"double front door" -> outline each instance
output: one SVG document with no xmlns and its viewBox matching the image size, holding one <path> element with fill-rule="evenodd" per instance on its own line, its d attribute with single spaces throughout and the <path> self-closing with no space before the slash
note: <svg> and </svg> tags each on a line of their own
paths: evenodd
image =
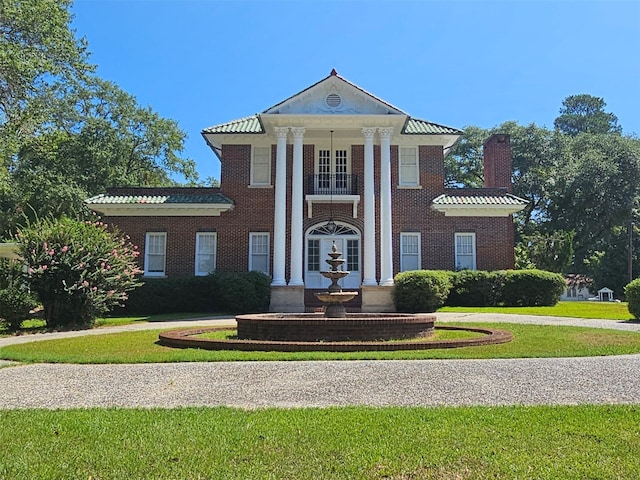
<svg viewBox="0 0 640 480">
<path fill-rule="evenodd" d="M 346 261 L 338 269 L 351 272 L 348 276 L 342 279 L 339 283 L 343 289 L 358 289 L 361 284 L 360 239 L 358 235 L 343 234 L 339 235 L 313 234 L 307 235 L 306 250 L 305 288 L 326 288 L 332 283 L 329 279 L 322 276 L 320 271 L 329 271 L 332 267 L 326 262 L 332 249 L 334 242 L 338 251 L 342 253 L 341 258 Z"/>
</svg>

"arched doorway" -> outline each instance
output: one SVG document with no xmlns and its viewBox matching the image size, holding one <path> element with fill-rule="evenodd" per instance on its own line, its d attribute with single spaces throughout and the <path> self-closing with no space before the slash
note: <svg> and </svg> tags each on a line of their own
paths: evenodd
<svg viewBox="0 0 640 480">
<path fill-rule="evenodd" d="M 319 272 L 331 269 L 326 260 L 334 242 L 338 250 L 346 261 L 341 269 L 352 272 L 338 283 L 343 287 L 341 288 L 352 289 L 360 288 L 361 282 L 361 234 L 355 227 L 341 222 L 336 222 L 336 232 L 329 231 L 324 224 L 314 226 L 307 230 L 305 237 L 305 288 L 316 289 L 329 287 L 330 281 L 322 276 Z"/>
</svg>

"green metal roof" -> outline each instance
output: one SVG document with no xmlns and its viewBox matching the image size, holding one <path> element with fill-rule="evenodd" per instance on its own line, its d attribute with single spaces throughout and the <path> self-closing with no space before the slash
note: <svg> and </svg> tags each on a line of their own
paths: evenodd
<svg viewBox="0 0 640 480">
<path fill-rule="evenodd" d="M 484 195 L 480 193 L 479 194 L 463 195 L 447 194 L 443 194 L 437 197 L 433 201 L 433 205 L 460 206 L 524 206 L 529 202 L 508 192 L 502 195 Z"/>
<path fill-rule="evenodd" d="M 193 195 L 189 194 L 151 195 L 121 195 L 101 194 L 86 200 L 86 203 L 95 205 L 104 204 L 115 204 L 120 205 L 135 204 L 142 205 L 147 204 L 152 205 L 175 204 L 233 204 L 233 201 L 221 194 L 197 194 Z"/>
<path fill-rule="evenodd" d="M 463 133 L 462 131 L 454 128 L 445 126 L 419 119 L 409 117 L 402 131 L 403 134 L 415 135 L 434 134 L 459 135 Z"/>
<path fill-rule="evenodd" d="M 258 115 L 254 115 L 245 117 L 222 124 L 213 126 L 203 129 L 202 134 L 222 134 L 229 133 L 234 134 L 239 133 L 256 134 L 260 134 L 265 132 Z"/>
</svg>

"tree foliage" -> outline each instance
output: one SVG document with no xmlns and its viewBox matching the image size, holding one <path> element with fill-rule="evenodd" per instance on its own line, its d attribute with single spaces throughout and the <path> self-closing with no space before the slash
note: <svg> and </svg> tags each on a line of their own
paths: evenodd
<svg viewBox="0 0 640 480">
<path fill-rule="evenodd" d="M 612 113 L 604 112 L 606 105 L 604 99 L 586 94 L 568 96 L 562 103 L 562 107 L 560 110 L 560 116 L 555 119 L 554 123 L 554 127 L 562 133 L 572 136 L 582 133 L 600 134 L 615 133 L 621 133 L 622 129 L 618 124 L 618 118 Z"/>
</svg>

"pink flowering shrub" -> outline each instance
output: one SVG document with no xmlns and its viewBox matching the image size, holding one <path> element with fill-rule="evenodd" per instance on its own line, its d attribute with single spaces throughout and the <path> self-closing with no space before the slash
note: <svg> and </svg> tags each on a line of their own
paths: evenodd
<svg viewBox="0 0 640 480">
<path fill-rule="evenodd" d="M 136 266 L 137 248 L 129 242 L 128 237 L 98 221 L 79 221 L 64 217 L 60 219 L 41 220 L 19 231 L 16 238 L 20 253 L 26 264 L 26 275 L 27 283 L 43 305 L 46 322 L 49 327 L 91 327 L 96 317 L 108 313 L 114 306 L 123 305 L 128 297 L 127 292 L 140 285 L 137 276 L 142 272 Z"/>
</svg>

